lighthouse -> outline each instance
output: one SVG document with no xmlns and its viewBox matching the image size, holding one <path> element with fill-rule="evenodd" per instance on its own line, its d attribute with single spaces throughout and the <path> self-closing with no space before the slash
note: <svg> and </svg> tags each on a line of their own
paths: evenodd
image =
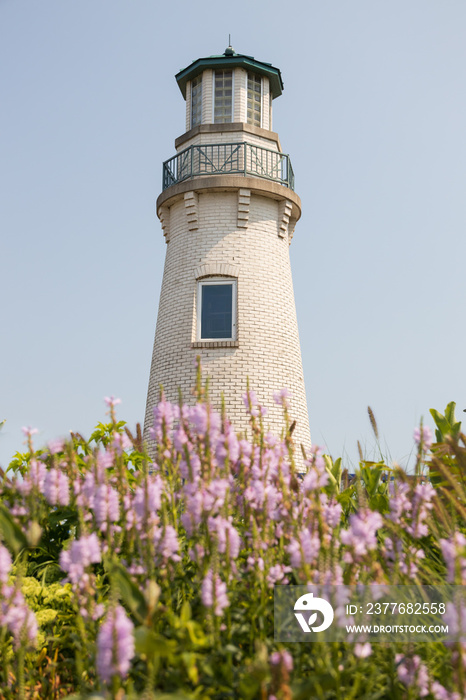
<svg viewBox="0 0 466 700">
<path fill-rule="evenodd" d="M 278 134 L 272 130 L 272 103 L 284 91 L 280 70 L 251 56 L 238 54 L 230 45 L 223 54 L 197 59 L 175 76 L 186 105 L 186 131 L 175 140 L 175 154 L 163 163 L 162 191 L 155 205 L 167 246 L 148 390 L 145 421 L 145 437 L 150 446 L 149 431 L 162 385 L 167 400 L 177 403 L 180 389 L 186 404 L 194 402 L 195 356 L 200 356 L 204 376 L 209 376 L 209 401 L 219 410 L 223 393 L 227 414 L 237 432 L 247 430 L 248 420 L 243 400 L 248 378 L 260 404 L 268 408 L 263 424 L 279 436 L 284 427 L 282 408 L 273 402 L 273 393 L 285 387 L 290 391 L 290 415 L 296 422 L 293 434 L 295 443 L 310 447 L 310 434 L 289 252 L 295 226 L 301 215 L 301 200 L 295 192 L 294 176 L 289 155 L 283 153 Z"/>
</svg>

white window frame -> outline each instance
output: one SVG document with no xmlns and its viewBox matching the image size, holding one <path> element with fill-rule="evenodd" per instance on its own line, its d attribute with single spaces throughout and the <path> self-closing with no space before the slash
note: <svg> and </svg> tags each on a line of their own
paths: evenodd
<svg viewBox="0 0 466 700">
<path fill-rule="evenodd" d="M 202 119 L 203 97 L 203 77 L 202 73 L 195 77 L 190 83 L 190 128 L 202 124 Z M 193 87 L 193 81 L 200 78 L 200 120 L 198 124 L 194 125 L 193 122 L 193 101 L 192 97 Z"/>
<path fill-rule="evenodd" d="M 234 122 L 235 91 L 235 69 L 230 69 L 226 68 L 224 69 L 218 69 L 218 72 L 213 68 L 212 75 L 212 124 L 216 123 L 215 120 L 215 101 L 216 97 L 215 92 L 215 73 L 222 71 L 231 70 L 232 74 L 232 89 L 231 112 L 231 119 L 230 123 Z M 227 122 L 216 122 L 219 123 L 229 123 Z"/>
<path fill-rule="evenodd" d="M 261 89 L 260 98 L 260 127 L 263 128 L 264 112 L 264 80 L 263 76 L 259 76 L 260 78 L 260 85 Z M 246 71 L 246 123 L 247 121 L 248 99 L 248 75 L 249 71 Z M 254 72 L 250 71 L 252 73 Z"/>
<path fill-rule="evenodd" d="M 196 342 L 237 341 L 237 279 L 232 277 L 214 277 L 204 278 L 197 281 L 197 305 Z M 201 338 L 202 320 L 202 287 L 209 285 L 221 285 L 232 285 L 232 336 L 227 338 Z"/>
</svg>

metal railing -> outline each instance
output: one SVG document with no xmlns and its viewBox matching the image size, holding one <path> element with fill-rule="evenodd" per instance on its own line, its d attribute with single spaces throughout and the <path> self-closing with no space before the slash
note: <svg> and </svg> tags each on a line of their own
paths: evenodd
<svg viewBox="0 0 466 700">
<path fill-rule="evenodd" d="M 294 175 L 289 156 L 285 154 L 244 142 L 239 143 L 194 145 L 189 147 L 163 163 L 163 190 L 174 184 L 181 182 L 189 178 L 207 175 L 236 174 L 250 175 L 274 181 L 294 190 Z"/>
</svg>

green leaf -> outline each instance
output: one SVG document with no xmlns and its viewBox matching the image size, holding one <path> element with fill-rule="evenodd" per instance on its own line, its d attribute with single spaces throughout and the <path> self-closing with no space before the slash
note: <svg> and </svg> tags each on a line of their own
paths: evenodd
<svg viewBox="0 0 466 700">
<path fill-rule="evenodd" d="M 207 642 L 206 637 L 200 624 L 192 620 L 186 621 L 186 628 L 188 632 L 191 641 L 193 645 L 198 646 L 205 646 Z"/>
<path fill-rule="evenodd" d="M 188 601 L 184 601 L 183 605 L 182 605 L 180 617 L 181 621 L 184 625 L 190 620 L 192 616 L 191 607 Z"/>
<path fill-rule="evenodd" d="M 119 590 L 120 596 L 137 619 L 141 622 L 146 620 L 149 612 L 146 600 L 143 594 L 137 585 L 132 580 L 124 567 L 119 563 L 115 562 L 111 562 L 110 567 L 110 577 L 116 584 Z"/>
<path fill-rule="evenodd" d="M 77 524 L 78 520 L 77 512 L 75 508 L 67 506 L 68 507 L 59 507 L 53 510 L 51 510 L 48 516 L 49 524 L 53 526 L 66 521 L 68 525 Z"/>
<path fill-rule="evenodd" d="M 334 472 L 334 464 L 331 457 L 328 455 L 324 455 L 325 467 L 328 476 L 329 476 L 331 484 L 334 488 L 339 488 L 339 482 Z"/>
<path fill-rule="evenodd" d="M 381 466 L 380 467 L 380 463 L 366 463 L 367 466 L 361 468 L 361 474 L 369 497 L 375 496 L 378 491 L 380 480 L 382 474 L 385 469 L 385 465 Z"/>
<path fill-rule="evenodd" d="M 2 504 L 0 507 L 0 529 L 3 535 L 5 541 L 16 555 L 24 549 L 28 547 L 27 539 L 20 526 L 16 523 L 11 514 Z"/>
<path fill-rule="evenodd" d="M 176 648 L 176 642 L 157 634 L 152 630 L 145 626 L 139 626 L 134 631 L 136 651 L 141 654 L 145 654 L 148 658 L 152 659 L 156 657 L 162 657 L 172 659 Z"/>
<path fill-rule="evenodd" d="M 389 500 L 387 495 L 378 493 L 370 498 L 369 504 L 372 510 L 375 510 L 382 514 L 390 510 L 389 505 Z"/>
<path fill-rule="evenodd" d="M 455 411 L 456 403 L 452 401 L 447 406 L 445 410 L 445 417 L 448 422 L 451 426 L 456 422 L 455 417 Z"/>
<path fill-rule="evenodd" d="M 340 492 L 337 496 L 337 501 L 341 504 L 344 509 L 350 506 L 355 493 L 354 485 L 351 485 L 346 489 Z"/>
<path fill-rule="evenodd" d="M 437 427 L 436 436 L 438 442 L 442 442 L 447 436 L 451 436 L 455 438 L 458 436 L 461 428 L 461 422 L 456 421 L 455 412 L 456 402 L 450 402 L 446 407 L 444 416 L 435 409 L 430 409 L 430 412 L 434 420 Z"/>
</svg>

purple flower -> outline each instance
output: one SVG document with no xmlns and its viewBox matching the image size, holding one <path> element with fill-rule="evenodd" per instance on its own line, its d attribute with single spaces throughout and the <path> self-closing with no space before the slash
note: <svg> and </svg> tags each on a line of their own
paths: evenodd
<svg viewBox="0 0 466 700">
<path fill-rule="evenodd" d="M 256 406 L 258 402 L 257 396 L 255 392 L 253 390 L 247 389 L 249 390 L 245 393 L 244 393 L 242 397 L 245 408 L 249 410 L 252 407 Z"/>
<path fill-rule="evenodd" d="M 247 565 L 248 565 L 247 569 L 248 571 L 252 571 L 257 567 L 259 571 L 264 571 L 265 566 L 264 561 L 261 557 L 257 557 L 257 561 L 253 556 L 249 556 L 247 559 Z"/>
<path fill-rule="evenodd" d="M 116 405 L 121 404 L 121 400 L 120 398 L 116 398 L 113 396 L 109 396 L 111 397 L 104 397 L 105 402 L 110 408 L 114 408 Z"/>
<path fill-rule="evenodd" d="M 168 402 L 163 399 L 153 408 L 154 420 L 153 428 L 150 429 L 150 434 L 151 438 L 162 444 L 164 433 L 168 436 L 170 435 L 173 428 L 173 424 L 175 416 L 175 407 L 169 402 Z"/>
<path fill-rule="evenodd" d="M 429 511 L 433 508 L 432 500 L 436 493 L 435 489 L 428 483 L 415 485 L 412 512 L 412 523 L 406 527 L 407 532 L 415 538 L 427 536 L 428 532 L 428 528 L 425 522 Z"/>
<path fill-rule="evenodd" d="M 290 673 L 293 669 L 293 659 L 291 654 L 286 650 L 282 649 L 282 650 L 274 652 L 270 655 L 270 661 L 271 665 L 276 666 L 282 666 Z"/>
<path fill-rule="evenodd" d="M 204 437 L 209 431 L 209 437 L 213 443 L 221 426 L 221 419 L 219 414 L 213 410 L 209 405 L 203 404 L 197 404 L 189 409 L 189 419 L 199 437 Z"/>
<path fill-rule="evenodd" d="M 154 541 L 157 547 L 158 552 L 166 563 L 169 560 L 176 562 L 181 560 L 181 558 L 177 553 L 179 550 L 179 542 L 177 536 L 176 531 L 173 527 L 168 525 L 164 528 L 154 528 Z"/>
<path fill-rule="evenodd" d="M 118 605 L 109 611 L 99 631 L 97 639 L 97 672 L 103 682 L 110 683 L 114 674 L 124 678 L 130 669 L 131 661 L 135 653 L 135 645 L 133 632 L 134 626 L 122 606 Z"/>
<path fill-rule="evenodd" d="M 31 459 L 29 466 L 28 476 L 32 482 L 39 490 L 43 490 L 46 473 L 47 472 L 46 467 L 43 463 L 38 461 L 34 459 Z"/>
<path fill-rule="evenodd" d="M 273 396 L 275 403 L 284 407 L 285 408 L 289 408 L 290 405 L 288 400 L 290 396 L 290 394 L 287 388 L 283 388 L 279 391 L 274 392 Z"/>
<path fill-rule="evenodd" d="M 129 438 L 125 433 L 114 432 L 113 435 L 112 447 L 113 447 L 117 455 L 121 455 L 124 451 L 129 450 L 132 446 L 131 440 Z"/>
<path fill-rule="evenodd" d="M 87 472 L 82 483 L 77 480 L 74 484 L 74 490 L 77 497 L 77 503 L 79 507 L 84 508 L 94 509 L 95 496 L 96 486 L 94 472 Z"/>
<path fill-rule="evenodd" d="M 146 483 L 136 488 L 133 502 L 133 506 L 137 516 L 140 521 L 146 520 L 151 516 L 157 516 L 157 511 L 160 509 L 163 490 L 163 482 L 160 476 L 158 476 L 148 478 Z"/>
<path fill-rule="evenodd" d="M 176 429 L 174 433 L 173 440 L 176 451 L 181 454 L 184 454 L 186 445 L 191 446 L 188 435 L 182 423 Z M 186 472 L 186 477 L 188 476 L 188 472 Z"/>
<path fill-rule="evenodd" d="M 386 537 L 384 541 L 384 548 L 383 552 L 386 559 L 392 569 L 397 563 L 400 572 L 407 575 L 411 578 L 415 576 L 418 572 L 418 567 L 416 561 L 425 558 L 424 550 L 409 546 L 404 549 L 402 540 L 397 538 L 393 541 L 390 537 Z M 409 564 L 407 561 L 408 555 L 410 559 Z"/>
<path fill-rule="evenodd" d="M 432 433 L 429 427 L 425 426 L 421 429 L 417 427 L 414 431 L 413 437 L 416 444 L 424 449 L 424 451 L 428 451 L 432 444 L 433 439 L 432 437 Z"/>
<path fill-rule="evenodd" d="M 72 584 L 78 585 L 83 578 L 85 569 L 92 563 L 98 563 L 101 559 L 100 543 L 96 533 L 89 535 L 85 535 L 78 540 L 73 541 L 69 550 L 60 552 L 59 562 L 62 569 L 68 574 L 68 578 Z"/>
<path fill-rule="evenodd" d="M 354 654 L 357 658 L 361 658 L 361 659 L 369 657 L 372 653 L 372 648 L 370 643 L 356 643 L 354 647 Z"/>
<path fill-rule="evenodd" d="M 37 488 L 41 492 L 43 492 L 45 478 L 47 473 L 47 469 L 44 463 L 36 460 L 37 459 L 31 459 L 28 471 L 22 482 L 18 483 L 17 489 L 23 494 L 29 494 L 33 488 Z"/>
<path fill-rule="evenodd" d="M 408 496 L 409 492 L 409 483 L 398 483 L 396 489 L 396 495 L 390 499 L 390 510 L 391 512 L 389 517 L 393 522 L 398 523 L 405 514 L 411 513 L 412 508 L 412 504 Z"/>
<path fill-rule="evenodd" d="M 63 451 L 65 442 L 63 438 L 58 438 L 48 442 L 48 447 L 51 454 L 56 454 Z"/>
<path fill-rule="evenodd" d="M 213 514 L 217 513 L 223 506 L 225 501 L 226 495 L 230 485 L 228 480 L 223 478 L 216 479 L 213 479 L 206 487 L 201 489 L 200 493 L 202 501 L 202 509 L 204 513 Z M 188 484 L 187 486 L 188 494 L 192 488 L 193 490 L 193 484 Z"/>
<path fill-rule="evenodd" d="M 191 559 L 199 563 L 204 559 L 205 552 L 204 548 L 201 544 L 197 543 L 196 543 L 193 548 L 189 550 L 189 555 Z"/>
<path fill-rule="evenodd" d="M 319 489 L 327 485 L 329 477 L 325 467 L 325 463 L 321 449 L 317 446 L 313 446 L 311 449 L 311 459 L 306 461 L 307 471 L 306 475 L 303 479 L 301 489 L 306 493 Z"/>
<path fill-rule="evenodd" d="M 333 569 L 317 571 L 314 572 L 314 582 L 326 585 L 337 585 L 341 586 L 343 583 L 343 570 L 340 564 L 335 564 Z"/>
<path fill-rule="evenodd" d="M 110 468 L 114 466 L 115 455 L 111 450 L 107 450 L 103 452 L 99 451 L 97 454 L 97 462 L 99 469 L 99 473 Z"/>
<path fill-rule="evenodd" d="M 69 488 L 69 479 L 61 470 L 53 468 L 46 473 L 43 488 L 43 492 L 46 499 L 50 505 L 60 505 L 65 506 L 69 504 L 70 497 Z"/>
<path fill-rule="evenodd" d="M 270 567 L 267 576 L 267 582 L 269 585 L 269 587 L 273 587 L 277 582 L 281 582 L 282 585 L 288 583 L 288 579 L 286 578 L 286 574 L 292 570 L 291 567 L 285 566 L 281 564 L 277 564 L 274 566 Z"/>
<path fill-rule="evenodd" d="M 213 608 L 214 615 L 221 616 L 224 610 L 229 604 L 227 596 L 227 590 L 226 585 L 216 573 L 215 578 L 215 587 L 213 581 L 213 576 L 212 571 L 209 570 L 202 582 L 201 591 L 201 599 L 204 606 L 208 608 Z"/>
<path fill-rule="evenodd" d="M 263 417 L 268 414 L 268 409 L 264 406 L 257 406 L 253 408 L 252 408 L 250 412 L 252 416 L 258 417 L 259 416 Z"/>
<path fill-rule="evenodd" d="M 429 693 L 429 678 L 426 666 L 421 663 L 420 657 L 416 655 L 410 658 L 402 654 L 396 654 L 395 659 L 397 666 L 397 674 L 399 679 L 405 686 L 409 688 L 415 685 L 417 686 L 419 697 L 426 697 Z"/>
<path fill-rule="evenodd" d="M 101 530 L 105 530 L 108 522 L 116 522 L 120 518 L 119 497 L 118 492 L 108 484 L 101 484 L 97 489 L 95 493 L 94 504 L 96 520 Z"/>
<path fill-rule="evenodd" d="M 438 681 L 433 681 L 431 685 L 431 692 L 435 700 L 461 700 L 459 693 L 451 693 L 442 685 Z"/>
<path fill-rule="evenodd" d="M 0 543 L 0 583 L 7 583 L 9 574 L 12 564 L 12 559 L 10 554 L 8 550 Z"/>
<path fill-rule="evenodd" d="M 320 540 L 317 533 L 311 533 L 309 529 L 302 529 L 298 535 L 298 539 L 292 539 L 290 543 L 287 547 L 287 550 L 290 556 L 290 561 L 293 568 L 299 568 L 303 565 L 312 563 L 318 554 L 320 547 Z"/>
<path fill-rule="evenodd" d="M 446 611 L 442 616 L 444 622 L 448 625 L 449 631 L 449 636 L 454 637 L 455 641 L 459 642 L 464 647 L 466 647 L 466 606 L 461 602 L 456 604 L 452 602 L 448 602 L 446 605 Z"/>
<path fill-rule="evenodd" d="M 341 532 L 341 540 L 343 544 L 351 548 L 352 552 L 345 552 L 344 557 L 344 561 L 351 563 L 360 559 L 366 555 L 369 550 L 374 550 L 377 546 L 376 532 L 381 527 L 383 522 L 381 515 L 377 512 L 365 509 L 363 509 L 357 513 L 350 516 L 349 520 L 350 528 Z"/>
<path fill-rule="evenodd" d="M 20 647 L 22 643 L 30 644 L 34 644 L 36 640 L 38 629 L 38 625 L 36 617 L 33 611 L 28 607 L 21 591 L 4 585 L 1 592 L 3 599 L 0 606 L 0 624 L 7 626 L 13 636 L 13 645 L 16 650 Z"/>
<path fill-rule="evenodd" d="M 447 565 L 447 579 L 449 583 L 454 583 L 458 574 L 460 585 L 466 585 L 466 538 L 461 532 L 455 532 L 453 536 L 449 539 L 441 539 L 440 542 L 443 557 Z"/>
<path fill-rule="evenodd" d="M 323 493 L 320 496 L 320 500 L 322 504 L 322 510 L 324 519 L 331 529 L 335 529 L 339 525 L 341 520 L 342 508 L 341 504 L 333 499 L 329 501 L 327 494 Z"/>
<path fill-rule="evenodd" d="M 195 491 L 193 494 L 187 493 L 185 499 L 186 511 L 182 514 L 181 519 L 182 523 L 185 528 L 188 535 L 192 535 L 202 520 L 203 500 L 203 494 L 199 491 Z"/>
<path fill-rule="evenodd" d="M 239 533 L 232 524 L 232 517 L 230 516 L 228 520 L 219 516 L 215 518 L 211 517 L 208 520 L 208 524 L 209 530 L 217 535 L 218 541 L 218 551 L 221 553 L 226 553 L 228 548 L 229 555 L 231 559 L 235 559 L 238 557 L 241 545 L 241 539 Z"/>
<path fill-rule="evenodd" d="M 216 456 L 221 466 L 224 464 L 227 457 L 230 462 L 236 462 L 239 456 L 240 448 L 238 439 L 233 429 L 228 424 L 224 435 L 221 435 L 217 443 L 216 450 Z"/>
<path fill-rule="evenodd" d="M 253 509 L 258 510 L 262 510 L 262 507 L 265 500 L 265 488 L 262 480 L 258 479 L 252 479 L 244 492 L 244 498 Z"/>
<path fill-rule="evenodd" d="M 33 435 L 38 433 L 38 430 L 39 429 L 30 427 L 31 426 L 25 427 L 23 425 L 22 429 L 22 433 L 23 432 L 25 436 L 30 437 Z"/>
<path fill-rule="evenodd" d="M 282 493 L 277 488 L 274 484 L 268 483 L 265 488 L 265 500 L 267 512 L 269 516 L 273 519 L 277 519 L 279 516 L 279 512 L 278 507 L 282 500 Z"/>
</svg>

